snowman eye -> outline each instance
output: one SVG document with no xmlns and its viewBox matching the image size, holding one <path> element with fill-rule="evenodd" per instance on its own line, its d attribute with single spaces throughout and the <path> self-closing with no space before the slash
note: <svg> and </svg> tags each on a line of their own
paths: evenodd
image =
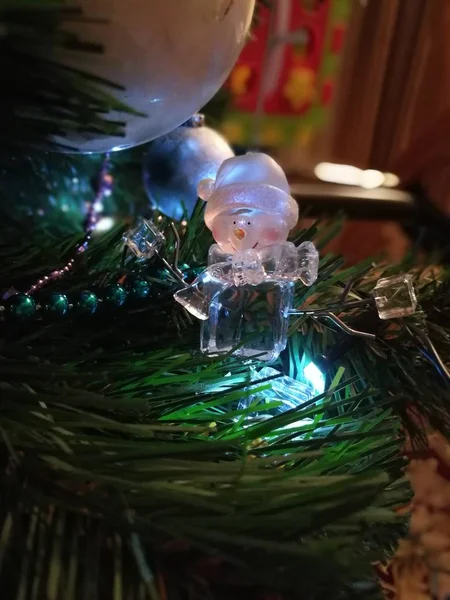
<svg viewBox="0 0 450 600">
<path fill-rule="evenodd" d="M 249 225 L 251 225 L 251 222 L 246 223 Z"/>
<path fill-rule="evenodd" d="M 236 221 L 233 221 L 233 225 L 236 225 Z"/>
</svg>

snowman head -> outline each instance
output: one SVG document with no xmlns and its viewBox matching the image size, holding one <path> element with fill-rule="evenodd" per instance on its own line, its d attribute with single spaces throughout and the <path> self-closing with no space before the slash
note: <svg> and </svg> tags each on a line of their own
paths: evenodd
<svg viewBox="0 0 450 600">
<path fill-rule="evenodd" d="M 215 240 L 225 252 L 230 253 L 251 249 L 257 249 L 286 240 L 290 229 L 285 220 L 281 219 L 274 215 L 267 212 L 255 209 L 243 209 L 227 210 L 219 214 L 212 220 L 211 227 L 212 233 Z"/>
<path fill-rule="evenodd" d="M 298 205 L 289 193 L 289 187 L 285 174 L 279 165 L 267 155 L 259 153 L 251 153 L 244 156 L 230 158 L 224 161 L 218 171 L 216 181 L 209 179 L 201 181 L 198 187 L 199 196 L 207 202 L 205 213 L 205 223 L 212 233 L 215 240 L 225 252 L 232 253 L 253 248 L 259 248 L 281 242 L 286 241 L 290 229 L 294 227 L 298 219 Z"/>
</svg>

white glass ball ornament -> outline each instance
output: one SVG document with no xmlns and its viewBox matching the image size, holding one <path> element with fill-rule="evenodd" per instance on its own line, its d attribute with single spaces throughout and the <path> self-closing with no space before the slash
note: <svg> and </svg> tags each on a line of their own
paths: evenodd
<svg viewBox="0 0 450 600">
<path fill-rule="evenodd" d="M 71 24 L 69 29 L 83 40 L 101 44 L 104 48 L 104 54 L 65 51 L 61 58 L 65 63 L 123 86 L 125 91 L 115 91 L 115 97 L 147 117 L 143 117 L 111 112 L 108 118 L 127 122 L 124 137 L 70 134 L 56 140 L 81 152 L 102 152 L 119 150 L 147 142 L 173 130 L 204 106 L 219 89 L 230 72 L 244 44 L 251 23 L 255 0 L 77 0 L 87 20 Z"/>
</svg>

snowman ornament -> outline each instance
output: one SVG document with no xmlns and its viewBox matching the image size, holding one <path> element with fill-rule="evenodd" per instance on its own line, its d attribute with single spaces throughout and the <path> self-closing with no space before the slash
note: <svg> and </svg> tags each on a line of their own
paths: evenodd
<svg viewBox="0 0 450 600">
<path fill-rule="evenodd" d="M 281 167 L 268 155 L 260 153 L 250 153 L 243 156 L 229 158 L 222 163 L 215 178 L 199 181 L 198 194 L 206 203 L 204 219 L 216 242 L 209 251 L 207 268 L 193 283 L 175 294 L 175 298 L 189 312 L 203 321 L 201 337 L 201 351 L 215 355 L 229 352 L 270 362 L 276 360 L 287 343 L 288 316 L 293 304 L 295 282 L 300 281 L 309 287 L 317 278 L 319 258 L 317 250 L 311 242 L 305 242 L 297 247 L 287 239 L 290 230 L 294 228 L 298 220 L 298 205 L 291 196 L 288 181 Z"/>
</svg>

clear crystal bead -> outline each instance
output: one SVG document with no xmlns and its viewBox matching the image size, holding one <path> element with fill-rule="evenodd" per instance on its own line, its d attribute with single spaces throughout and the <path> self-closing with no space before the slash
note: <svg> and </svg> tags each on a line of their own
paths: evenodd
<svg viewBox="0 0 450 600">
<path fill-rule="evenodd" d="M 400 318 L 412 315 L 416 311 L 417 301 L 413 284 L 413 277 L 409 274 L 404 274 L 397 276 L 383 278 L 378 281 L 373 293 L 379 317 L 384 320 L 396 318 Z"/>
<path fill-rule="evenodd" d="M 156 227 L 151 221 L 141 218 L 137 223 L 135 227 L 129 230 L 123 237 L 123 241 L 138 258 L 144 258 L 148 259 L 152 258 L 165 242 L 165 237 Z"/>
</svg>

